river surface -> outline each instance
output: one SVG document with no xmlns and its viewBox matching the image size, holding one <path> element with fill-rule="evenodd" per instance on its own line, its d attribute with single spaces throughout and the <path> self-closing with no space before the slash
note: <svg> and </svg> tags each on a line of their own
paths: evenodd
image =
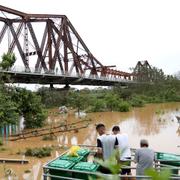
<svg viewBox="0 0 180 180">
<path fill-rule="evenodd" d="M 89 125 L 88 128 L 82 129 L 77 132 L 72 132 L 57 134 L 57 138 L 52 141 L 43 141 L 41 137 L 32 138 L 13 142 L 7 140 L 4 145 L 5 151 L 0 150 L 0 158 L 24 158 L 28 159 L 31 163 L 25 165 L 9 164 L 0 164 L 0 179 L 2 179 L 4 175 L 4 169 L 10 168 L 15 172 L 19 179 L 41 179 L 41 173 L 42 165 L 51 159 L 54 158 L 64 151 L 64 146 L 70 147 L 71 145 L 76 144 L 96 145 L 96 140 L 97 134 L 95 130 L 95 125 L 100 122 L 105 124 L 108 132 L 111 133 L 111 130 L 114 125 L 119 125 L 121 129 L 121 132 L 127 133 L 129 137 L 129 143 L 132 148 L 138 148 L 139 146 L 140 139 L 144 138 L 148 140 L 151 148 L 152 148 L 156 151 L 166 152 L 180 154 L 180 125 L 177 120 L 175 116 L 180 116 L 180 103 L 163 103 L 161 104 L 149 104 L 142 108 L 134 108 L 129 112 L 124 113 L 120 112 L 114 112 L 92 113 L 87 114 L 87 117 L 92 120 Z M 51 157 L 44 158 L 38 159 L 40 158 L 24 157 L 23 155 L 19 155 L 16 153 L 25 151 L 26 148 L 31 147 L 35 147 L 52 146 L 52 145 L 61 147 L 53 151 Z M 66 119 L 69 122 L 74 122 L 78 121 L 78 120 L 73 113 L 64 116 L 57 113 L 59 109 L 53 109 L 49 111 L 49 116 L 46 124 L 53 123 L 57 124 Z M 25 173 L 28 169 L 30 173 Z"/>
</svg>

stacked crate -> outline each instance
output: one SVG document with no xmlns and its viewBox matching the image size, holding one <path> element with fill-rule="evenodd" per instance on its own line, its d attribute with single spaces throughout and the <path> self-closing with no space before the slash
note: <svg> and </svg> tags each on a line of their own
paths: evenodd
<svg viewBox="0 0 180 180">
<path fill-rule="evenodd" d="M 88 179 L 88 176 L 87 172 L 93 173 L 98 171 L 99 165 L 91 162 L 87 162 L 88 154 L 89 156 L 90 150 L 88 149 L 82 148 L 77 151 L 78 156 L 73 157 L 68 155 L 69 154 L 65 154 L 59 157 L 47 164 L 46 168 L 48 169 L 48 174 L 53 176 L 62 177 L 66 177 L 82 179 Z M 53 180 L 59 179 L 60 178 L 52 177 L 50 178 Z M 91 175 L 91 177 L 96 177 Z"/>
</svg>

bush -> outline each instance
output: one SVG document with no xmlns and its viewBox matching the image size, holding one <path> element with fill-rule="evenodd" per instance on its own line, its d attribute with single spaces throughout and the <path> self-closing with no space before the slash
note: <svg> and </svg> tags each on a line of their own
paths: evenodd
<svg viewBox="0 0 180 180">
<path fill-rule="evenodd" d="M 92 112 L 101 112 L 105 110 L 105 102 L 103 100 L 99 99 L 100 100 L 97 100 L 94 104 L 91 109 Z"/>
<path fill-rule="evenodd" d="M 0 152 L 8 150 L 4 147 L 1 147 L 0 150 Z"/>
<path fill-rule="evenodd" d="M 3 144 L 3 141 L 0 137 L 0 146 L 4 145 Z"/>
<path fill-rule="evenodd" d="M 35 149 L 28 148 L 25 153 L 26 156 L 31 156 L 40 158 L 50 156 L 51 154 L 52 148 L 50 147 L 45 147 L 41 148 L 33 148 Z"/>
<path fill-rule="evenodd" d="M 121 101 L 118 105 L 118 111 L 123 112 L 128 112 L 130 109 L 130 104 L 128 102 L 124 101 L 122 103 Z"/>
<path fill-rule="evenodd" d="M 144 106 L 144 102 L 140 97 L 136 96 L 132 97 L 132 98 L 130 102 L 133 107 L 143 107 Z"/>
<path fill-rule="evenodd" d="M 42 138 L 42 140 L 46 141 L 50 140 L 51 141 L 55 139 L 55 138 L 56 137 L 51 134 L 47 135 L 44 135 Z"/>
<path fill-rule="evenodd" d="M 31 173 L 31 170 L 28 169 L 23 172 L 25 173 Z"/>
</svg>

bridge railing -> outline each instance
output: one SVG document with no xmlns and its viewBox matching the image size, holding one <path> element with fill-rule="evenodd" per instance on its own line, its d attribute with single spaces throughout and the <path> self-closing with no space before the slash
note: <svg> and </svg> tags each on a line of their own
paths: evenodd
<svg viewBox="0 0 180 180">
<path fill-rule="evenodd" d="M 57 70 L 47 71 L 46 72 L 43 70 L 39 71 L 35 70 L 35 68 L 34 67 L 30 67 L 30 69 L 27 69 L 23 66 L 13 66 L 12 68 L 4 69 L 0 68 L 0 70 L 1 72 L 14 73 L 32 74 L 42 75 L 59 76 L 71 77 L 84 78 L 95 80 L 105 81 L 122 82 L 131 82 L 131 83 L 134 81 L 118 77 L 112 77 L 104 76 L 94 75 L 84 74 L 80 74 L 73 72 L 71 73 L 67 72 L 63 73 L 63 72 Z"/>
</svg>

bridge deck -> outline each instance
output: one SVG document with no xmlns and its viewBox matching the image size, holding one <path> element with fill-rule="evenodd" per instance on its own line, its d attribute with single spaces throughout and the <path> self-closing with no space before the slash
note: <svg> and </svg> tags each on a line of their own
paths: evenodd
<svg viewBox="0 0 180 180">
<path fill-rule="evenodd" d="M 125 85 L 131 83 L 136 83 L 135 81 L 119 78 L 100 77 L 96 76 L 92 76 L 80 75 L 82 76 L 74 75 L 62 74 L 56 73 L 58 74 L 52 73 L 41 73 L 20 71 L 6 70 L 0 70 L 1 75 L 3 73 L 11 76 L 11 79 L 13 83 L 17 83 L 36 84 L 59 84 L 78 85 L 84 85 L 103 86 L 112 86 L 118 84 Z"/>
</svg>

